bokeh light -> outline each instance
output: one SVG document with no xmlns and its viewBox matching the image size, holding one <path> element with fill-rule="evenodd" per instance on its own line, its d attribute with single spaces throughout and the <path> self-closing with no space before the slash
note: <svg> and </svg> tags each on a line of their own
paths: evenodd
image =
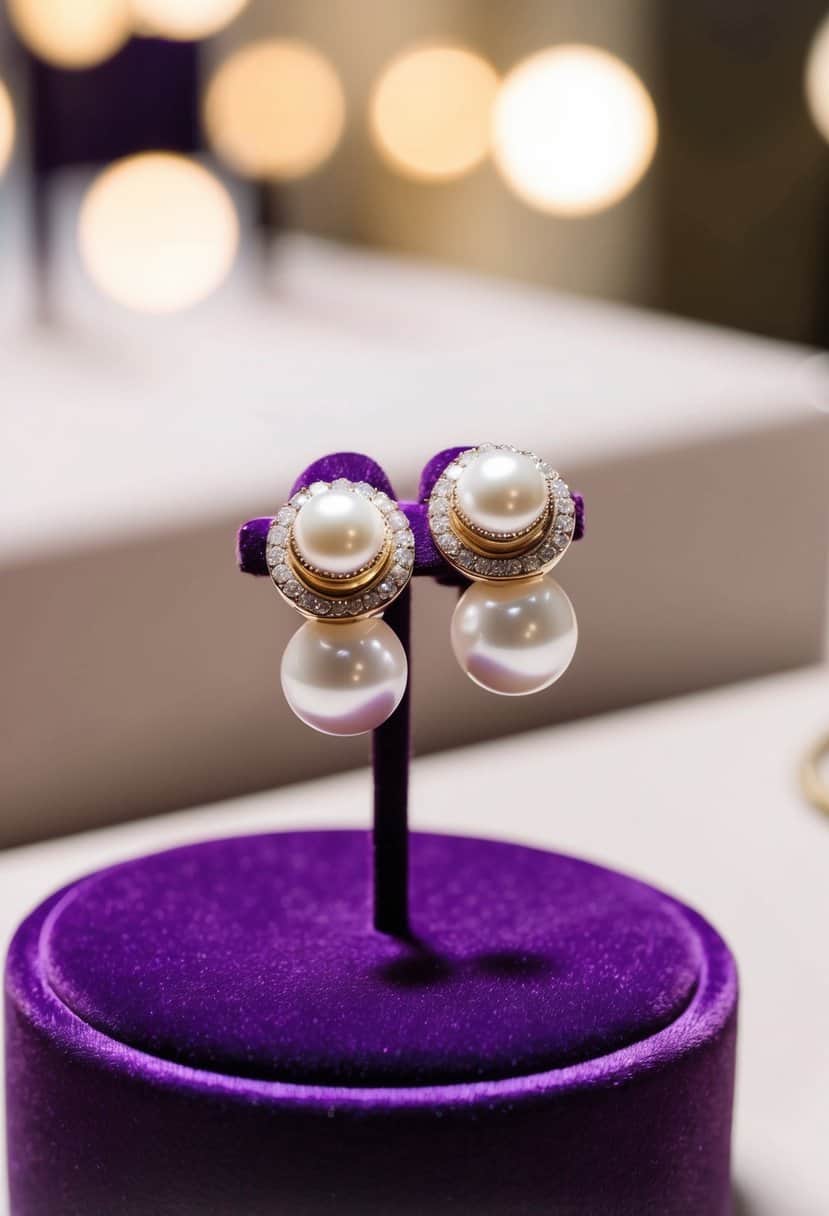
<svg viewBox="0 0 829 1216">
<path fill-rule="evenodd" d="M 248 0 L 131 0 L 137 28 L 143 33 L 155 35 L 175 40 L 197 40 L 211 36 L 226 26 L 237 17 L 248 4 Z"/>
<path fill-rule="evenodd" d="M 414 178 L 439 181 L 459 177 L 476 167 L 489 151 L 492 108 L 498 85 L 498 77 L 491 65 L 478 55 L 459 47 L 444 45 L 433 45 L 404 52 L 389 64 L 378 81 L 371 100 L 370 117 L 373 136 L 384 158 L 398 171 Z"/>
<path fill-rule="evenodd" d="M 812 40 L 807 58 L 805 72 L 805 89 L 807 101 L 813 121 L 823 138 L 829 141 L 829 16 L 819 26 Z"/>
<path fill-rule="evenodd" d="M 611 206 L 631 191 L 650 165 L 657 143 L 658 123 L 653 101 L 638 76 L 618 58 L 591 46 L 568 45 L 545 50 L 520 63 L 507 75 L 496 101 L 494 113 L 494 154 L 497 166 L 511 188 L 529 205 L 563 215 L 582 215 Z"/>
<path fill-rule="evenodd" d="M 253 43 L 230 55 L 214 74 L 207 89 L 204 108 L 205 124 L 212 146 L 223 159 L 242 175 L 257 178 L 290 179 L 308 175 L 331 155 L 343 130 L 346 104 L 338 76 L 328 60 L 308 44 L 292 40 L 269 39 Z"/>
<path fill-rule="evenodd" d="M 37 57 L 57 66 L 74 69 L 86 68 L 107 59 L 117 51 L 132 34 L 133 16 L 130 0 L 8 0 L 9 16 L 20 38 Z"/>
<path fill-rule="evenodd" d="M 81 258 L 91 278 L 102 292 L 129 308 L 150 313 L 166 313 L 188 308 L 210 294 L 227 275 L 233 262 L 239 239 L 238 218 L 230 196 L 222 184 L 202 166 L 182 156 L 165 153 L 146 153 L 122 159 L 103 171 L 90 186 L 81 206 L 78 235 Z"/>
<path fill-rule="evenodd" d="M 10 95 L 4 83 L 0 79 L 0 176 L 4 172 L 9 162 L 14 144 L 15 132 L 15 115 Z"/>
</svg>

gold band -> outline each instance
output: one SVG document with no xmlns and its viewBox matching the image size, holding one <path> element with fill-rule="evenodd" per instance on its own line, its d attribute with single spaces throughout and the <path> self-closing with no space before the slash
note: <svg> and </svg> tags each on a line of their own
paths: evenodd
<svg viewBox="0 0 829 1216">
<path fill-rule="evenodd" d="M 521 556 L 536 544 L 549 526 L 551 511 L 549 504 L 540 519 L 526 531 L 507 538 L 497 539 L 490 535 L 484 535 L 471 527 L 453 504 L 451 512 L 451 523 L 452 529 L 462 542 L 473 552 L 481 556 Z"/>
<path fill-rule="evenodd" d="M 800 784 L 805 797 L 815 808 L 829 815 L 829 781 L 824 771 L 829 758 L 829 733 L 819 739 L 808 751 L 801 762 L 800 771 Z"/>
<path fill-rule="evenodd" d="M 342 597 L 366 590 L 381 581 L 391 564 L 392 550 L 391 537 L 387 533 L 383 548 L 371 564 L 353 575 L 343 578 L 339 578 L 311 568 L 304 563 L 297 552 L 292 539 L 287 549 L 288 564 L 297 580 L 304 586 L 319 594 L 336 597 Z"/>
</svg>

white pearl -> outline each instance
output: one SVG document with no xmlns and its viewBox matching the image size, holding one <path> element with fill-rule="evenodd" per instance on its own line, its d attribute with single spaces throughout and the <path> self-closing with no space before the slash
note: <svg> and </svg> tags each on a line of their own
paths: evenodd
<svg viewBox="0 0 829 1216">
<path fill-rule="evenodd" d="M 306 622 L 290 640 L 284 652 L 281 670 L 282 688 L 292 710 L 306 724 L 324 733 L 343 736 L 360 734 L 375 729 L 391 715 L 403 696 L 407 680 L 407 659 L 402 645 L 390 626 L 378 618 L 363 621 L 335 624 L 315 620 Z"/>
<path fill-rule="evenodd" d="M 521 531 L 531 526 L 544 511 L 548 500 L 547 482 L 531 457 L 509 451 L 496 450 L 482 453 L 465 468 L 457 481 L 456 499 L 459 509 L 473 527 L 485 532 L 504 534 Z"/>
<path fill-rule="evenodd" d="M 568 667 L 576 649 L 578 630 L 572 603 L 562 588 L 549 574 L 543 577 L 504 583 L 476 582 L 462 595 L 453 614 L 451 636 L 454 652 L 460 664 L 474 682 L 492 692 L 508 695 L 522 695 L 542 690 L 559 678 Z"/>
<path fill-rule="evenodd" d="M 300 557 L 309 565 L 323 571 L 338 575 L 350 574 L 371 563 L 382 550 L 386 535 L 383 515 L 374 504 L 361 495 L 352 491 L 332 489 L 312 496 L 300 509 L 293 524 L 293 539 Z"/>
</svg>

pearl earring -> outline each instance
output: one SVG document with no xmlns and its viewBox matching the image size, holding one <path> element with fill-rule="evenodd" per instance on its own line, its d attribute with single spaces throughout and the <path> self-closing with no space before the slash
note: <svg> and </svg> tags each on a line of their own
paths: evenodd
<svg viewBox="0 0 829 1216">
<path fill-rule="evenodd" d="M 486 444 L 467 450 L 448 465 L 432 490 L 428 506 L 429 525 L 437 547 L 449 565 L 474 583 L 461 597 L 452 616 L 451 643 L 459 663 L 473 681 L 493 693 L 519 695 L 541 691 L 562 676 L 575 653 L 578 631 L 573 605 L 562 588 L 549 574 L 572 542 L 575 526 L 575 507 L 567 485 L 550 465 L 533 454 L 505 445 Z"/>
<path fill-rule="evenodd" d="M 297 492 L 275 517 L 268 533 L 265 557 L 272 580 L 282 596 L 308 619 L 289 642 L 282 658 L 281 677 L 284 694 L 293 712 L 311 728 L 333 735 L 354 735 L 374 730 L 393 713 L 405 692 L 408 660 L 395 632 L 379 617 L 409 583 L 414 563 L 414 539 L 407 518 L 389 496 L 367 484 L 338 479 L 330 483 L 319 481 Z"/>
</svg>

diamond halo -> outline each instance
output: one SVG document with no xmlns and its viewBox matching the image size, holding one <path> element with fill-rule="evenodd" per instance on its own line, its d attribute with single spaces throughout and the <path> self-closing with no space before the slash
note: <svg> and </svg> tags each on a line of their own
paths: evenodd
<svg viewBox="0 0 829 1216">
<path fill-rule="evenodd" d="M 428 514 L 431 533 L 438 549 L 449 565 L 472 580 L 502 580 L 526 578 L 547 573 L 560 561 L 572 541 L 575 528 L 575 506 L 568 486 L 553 467 L 532 452 L 504 444 L 484 444 L 466 450 L 447 466 L 433 487 L 428 503 Z M 481 455 L 497 451 L 510 452 L 529 457 L 543 475 L 547 484 L 549 503 L 549 519 L 541 534 L 528 546 L 521 548 L 521 535 L 516 535 L 516 551 L 504 554 L 478 553 L 470 548 L 456 529 L 453 518 L 456 483 L 465 468 Z"/>
<path fill-rule="evenodd" d="M 398 597 L 409 581 L 414 567 L 414 537 L 405 515 L 388 495 L 365 482 L 354 483 L 342 477 L 331 482 L 318 481 L 297 491 L 272 520 L 266 542 L 266 562 L 272 581 L 283 598 L 308 619 L 324 619 L 332 621 L 351 621 L 381 614 Z M 302 580 L 302 570 L 292 554 L 292 534 L 294 521 L 302 507 L 311 497 L 332 491 L 348 491 L 366 497 L 383 515 L 387 541 L 387 557 L 378 569 L 376 577 L 365 586 L 353 591 L 344 589 L 342 594 L 324 592 L 308 585 Z"/>
</svg>

